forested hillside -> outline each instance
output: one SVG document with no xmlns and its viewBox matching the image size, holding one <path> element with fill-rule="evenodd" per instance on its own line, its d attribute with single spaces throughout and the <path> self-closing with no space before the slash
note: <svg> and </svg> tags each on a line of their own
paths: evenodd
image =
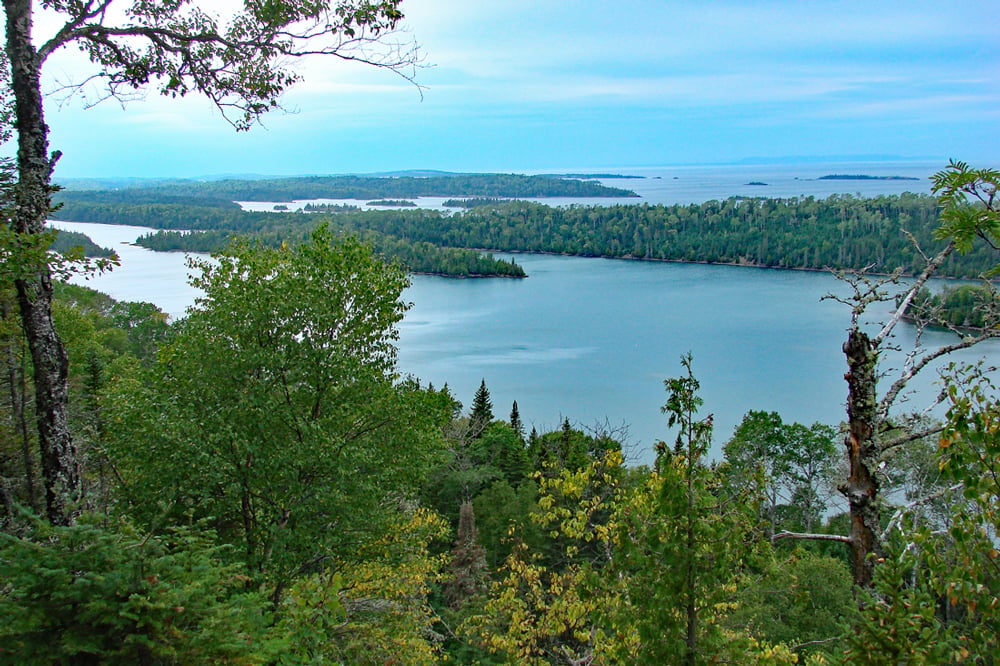
<svg viewBox="0 0 1000 666">
<path fill-rule="evenodd" d="M 937 200 L 931 196 L 907 195 L 867 198 L 839 195 L 824 199 L 731 199 L 694 205 L 631 205 L 554 207 L 526 201 L 495 202 L 452 214 L 430 210 L 344 211 L 318 217 L 324 213 L 269 213 L 243 211 L 231 203 L 197 207 L 178 203 L 108 203 L 67 200 L 54 217 L 72 221 L 141 225 L 164 229 L 212 230 L 263 236 L 271 240 L 298 237 L 323 219 L 335 229 L 360 233 L 378 232 L 379 242 L 427 243 L 440 247 L 512 252 L 542 252 L 653 260 L 692 261 L 803 269 L 859 270 L 864 268 L 887 273 L 899 269 L 912 276 L 923 268 L 923 254 L 931 254 L 944 244 L 932 237 L 940 216 Z M 991 249 L 977 245 L 967 253 L 948 256 L 939 272 L 941 276 L 975 278 L 992 267 Z M 217 250 L 220 234 L 144 238 L 140 243 L 155 249 Z"/>
<path fill-rule="evenodd" d="M 768 155 L 800 136 L 850 151 L 893 123 L 906 150 L 925 151 L 924 129 L 991 141 L 980 104 L 987 71 L 961 52 L 988 50 L 989 12 L 866 12 L 861 22 L 838 6 L 816 14 L 813 2 L 702 14 L 696 2 L 668 17 L 649 2 L 631 23 L 622 4 L 552 11 L 553 3 L 470 3 L 434 13 L 436 40 L 467 27 L 440 78 L 447 93 L 411 116 L 390 86 L 341 71 L 357 63 L 415 86 L 423 55 L 408 38 L 399 0 L 257 0 L 238 3 L 7 0 L 0 133 L 17 160 L 0 158 L 0 664 L 345 666 L 514 665 L 534 666 L 995 665 L 1000 661 L 1000 400 L 992 365 L 947 363 L 951 354 L 1000 335 L 995 289 L 924 293 L 933 276 L 1000 274 L 1000 172 L 953 161 L 931 178 L 934 197 L 733 199 L 694 206 L 552 207 L 512 200 L 451 214 L 422 210 L 246 213 L 233 201 L 323 198 L 402 201 L 421 196 L 475 198 L 631 196 L 588 180 L 500 174 L 230 180 L 59 194 L 54 178 L 67 136 L 85 165 L 158 161 L 170 153 L 192 165 L 255 154 L 203 132 L 201 106 L 161 107 L 117 127 L 70 123 L 50 138 L 52 92 L 93 101 L 202 97 L 237 130 L 247 130 L 288 99 L 324 101 L 268 145 L 338 160 L 402 143 L 406 159 L 434 150 L 530 151 L 529 139 L 596 160 L 607 145 L 651 155 L 689 143 L 701 152 L 753 133 Z M 555 431 L 526 430 L 517 403 L 494 405 L 485 376 L 471 397 L 403 375 L 397 361 L 408 265 L 517 274 L 517 265 L 479 254 L 489 249 L 842 270 L 843 341 L 826 351 L 845 362 L 843 395 L 806 396 L 846 407 L 844 423 L 790 423 L 777 411 L 748 411 L 732 433 L 718 433 L 690 352 L 663 381 L 663 439 L 653 445 L 651 466 L 628 465 L 627 429 L 583 428 L 565 414 Z M 125 302 L 60 280 L 109 267 L 115 260 L 54 251 L 50 217 L 193 231 L 159 236 L 148 243 L 225 245 L 213 258 L 192 259 L 195 305 L 173 322 L 151 302 Z M 938 369 L 937 411 L 908 412 L 914 381 Z M 596 25 L 573 43 L 559 30 L 571 17 Z M 928 347 L 925 326 L 953 328 L 942 347 Z M 295 99 L 283 93 L 322 68 L 314 86 Z M 648 92 L 650 80 L 669 94 L 674 113 Z M 679 67 L 642 80 L 662 57 Z M 839 56 L 840 32 L 861 46 Z M 375 105 L 358 105 L 355 91 L 376 92 Z M 914 337 L 893 334 L 913 314 Z M 758 74 L 766 69 L 783 78 L 777 89 Z M 923 106 L 945 120 L 920 119 Z"/>
<path fill-rule="evenodd" d="M 520 174 L 449 174 L 417 177 L 409 176 L 380 177 L 376 176 L 319 176 L 248 180 L 193 181 L 156 187 L 143 187 L 102 190 L 61 192 L 58 199 L 62 201 L 119 202 L 237 201 L 287 201 L 305 199 L 404 199 L 428 196 L 473 196 L 515 198 L 522 197 L 636 197 L 633 191 L 604 186 L 596 180 L 554 176 L 532 176 Z"/>
<path fill-rule="evenodd" d="M 57 284 L 54 317 L 69 354 L 70 423 L 82 486 L 66 525 L 43 518 L 53 481 L 31 423 L 36 410 L 23 330 L 12 315 L 16 294 L 8 282 L 0 292 L 0 581 L 0 661 L 15 663 L 147 663 L 656 664 L 680 663 L 791 664 L 993 663 L 999 654 L 996 551 L 1000 407 L 986 367 L 951 368 L 943 377 L 944 420 L 884 411 L 926 357 L 918 349 L 900 384 L 874 395 L 882 334 L 871 338 L 859 322 L 868 304 L 887 297 L 888 285 L 857 277 L 848 342 L 848 423 L 788 423 L 776 412 L 750 411 L 732 433 L 714 433 L 711 405 L 703 404 L 695 359 L 682 355 L 676 376 L 664 379 L 664 433 L 651 467 L 628 466 L 623 431 L 575 426 L 567 416 L 554 432 L 526 431 L 517 404 L 494 406 L 485 378 L 466 408 L 449 390 L 397 375 L 395 343 L 407 276 L 356 239 L 321 227 L 292 243 L 235 244 L 211 261 L 198 262 L 195 283 L 205 294 L 186 317 L 174 323 L 149 303 L 121 303 L 82 287 Z M 902 293 L 898 308 L 911 301 L 920 325 L 944 323 L 921 286 L 948 254 L 995 235 L 996 210 L 964 203 L 966 167 L 957 164 L 940 182 L 944 247 Z M 998 330 L 995 307 L 977 335 L 988 338 Z M 871 543 L 857 536 L 875 512 Z M 721 459 L 708 457 L 714 439 L 723 442 Z M 951 348 L 974 343 L 976 336 L 962 333 Z M 972 176 L 1000 183 L 1000 174 L 986 171 Z"/>
</svg>

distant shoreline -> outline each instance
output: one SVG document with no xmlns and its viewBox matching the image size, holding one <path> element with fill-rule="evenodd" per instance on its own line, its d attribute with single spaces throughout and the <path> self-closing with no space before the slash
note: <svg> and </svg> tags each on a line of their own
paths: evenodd
<svg viewBox="0 0 1000 666">
<path fill-rule="evenodd" d="M 891 181 L 920 181 L 920 179 L 915 177 L 899 176 L 883 176 L 861 175 L 832 174 L 819 177 L 817 180 L 868 180 Z"/>
</svg>

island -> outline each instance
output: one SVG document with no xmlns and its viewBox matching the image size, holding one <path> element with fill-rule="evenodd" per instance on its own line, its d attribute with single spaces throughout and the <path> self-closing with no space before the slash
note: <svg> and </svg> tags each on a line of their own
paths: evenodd
<svg viewBox="0 0 1000 666">
<path fill-rule="evenodd" d="M 545 177 L 558 178 L 583 179 L 645 179 L 645 176 L 617 174 L 609 173 L 566 173 L 564 174 L 541 174 Z"/>
<path fill-rule="evenodd" d="M 403 199 L 404 200 L 390 199 L 380 199 L 378 200 L 368 201 L 366 205 L 374 207 L 417 207 L 416 203 L 412 201 Z"/>
<path fill-rule="evenodd" d="M 822 176 L 817 180 L 866 180 L 889 181 L 917 181 L 921 178 L 901 176 L 882 176 L 864 175 L 832 174 Z"/>
<path fill-rule="evenodd" d="M 448 199 L 443 202 L 442 206 L 448 208 L 471 208 L 499 204 L 510 200 L 497 197 L 475 197 L 477 198 L 454 199 Z"/>
</svg>

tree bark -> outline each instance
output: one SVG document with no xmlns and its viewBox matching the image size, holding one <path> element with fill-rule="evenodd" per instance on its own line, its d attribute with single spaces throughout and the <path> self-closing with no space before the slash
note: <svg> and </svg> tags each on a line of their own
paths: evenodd
<svg viewBox="0 0 1000 666">
<path fill-rule="evenodd" d="M 68 426 L 68 357 L 52 319 L 52 283 L 48 266 L 43 263 L 15 281 L 23 327 L 33 362 L 38 426 L 47 515 L 51 524 L 64 525 L 72 523 L 83 491 L 76 452 Z M 31 41 L 32 9 L 30 0 L 3 0 L 7 23 L 6 48 L 11 70 L 11 87 L 15 100 L 15 127 L 18 137 L 18 180 L 15 191 L 14 231 L 23 234 L 39 234 L 43 232 L 51 204 L 51 174 L 58 154 L 48 155 L 48 129 L 43 118 L 43 101 L 40 84 L 40 59 Z"/>
<path fill-rule="evenodd" d="M 851 562 L 854 584 L 859 588 L 866 589 L 872 586 L 875 559 L 881 552 L 878 534 L 880 525 L 878 502 L 879 482 L 874 472 L 878 463 L 879 452 L 875 436 L 875 427 L 878 408 L 876 390 L 878 352 L 873 346 L 869 336 L 857 327 L 853 327 L 843 347 L 849 370 L 845 376 L 849 389 L 847 405 L 848 429 L 845 441 L 850 468 L 848 479 L 838 490 L 849 500 L 850 514 L 850 540 Z"/>
<path fill-rule="evenodd" d="M 11 408 L 12 431 L 16 433 L 20 442 L 24 471 L 24 492 L 28 506 L 35 512 L 40 511 L 36 501 L 36 491 L 34 466 L 26 412 L 26 399 L 24 383 L 25 364 L 23 360 L 23 351 L 15 350 L 15 344 L 20 345 L 20 340 L 12 337 L 6 345 L 7 365 L 7 377 Z M 0 319 L 6 320 L 12 315 L 10 303 L 5 301 L 0 304 Z"/>
</svg>

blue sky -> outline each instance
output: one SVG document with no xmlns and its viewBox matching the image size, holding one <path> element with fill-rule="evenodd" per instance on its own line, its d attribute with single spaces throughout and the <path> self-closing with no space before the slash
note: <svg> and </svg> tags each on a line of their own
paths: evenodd
<svg viewBox="0 0 1000 666">
<path fill-rule="evenodd" d="M 416 73 L 424 94 L 392 73 L 358 65 L 316 60 L 298 63 L 305 80 L 282 100 L 294 113 L 268 115 L 263 126 L 238 135 L 204 100 L 165 100 L 154 94 L 125 108 L 110 101 L 88 109 L 77 100 L 61 104 L 51 95 L 46 115 L 52 130 L 52 148 L 64 151 L 56 176 L 191 176 L 251 173 L 277 175 L 423 169 L 458 171 L 536 171 L 736 162 L 748 158 L 890 156 L 943 162 L 952 157 L 984 165 L 1000 165 L 1000 9 L 995 2 L 774 1 L 746 2 L 639 0 L 405 0 L 406 30 L 421 46 L 427 66 Z M 80 77 L 79 55 L 67 51 L 46 62 L 47 88 Z"/>
</svg>

